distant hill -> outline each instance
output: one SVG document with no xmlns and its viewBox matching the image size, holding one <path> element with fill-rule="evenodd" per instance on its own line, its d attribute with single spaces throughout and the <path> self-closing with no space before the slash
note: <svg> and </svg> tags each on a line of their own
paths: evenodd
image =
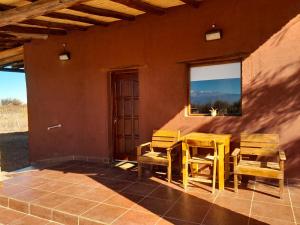
<svg viewBox="0 0 300 225">
<path fill-rule="evenodd" d="M 196 104 L 201 104 L 212 103 L 218 100 L 224 101 L 229 103 L 230 104 L 231 104 L 240 100 L 240 94 L 235 94 L 216 92 L 208 92 L 196 91 L 192 91 L 190 98 L 191 98 L 191 103 Z"/>
</svg>

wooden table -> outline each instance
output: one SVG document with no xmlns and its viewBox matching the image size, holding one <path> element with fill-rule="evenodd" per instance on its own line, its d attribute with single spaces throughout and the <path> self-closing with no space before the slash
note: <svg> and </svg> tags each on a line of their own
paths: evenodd
<svg viewBox="0 0 300 225">
<path fill-rule="evenodd" d="M 219 190 L 224 190 L 224 180 L 229 178 L 230 167 L 229 166 L 230 143 L 231 135 L 229 134 L 221 134 L 203 133 L 193 132 L 188 134 L 181 137 L 181 142 L 185 139 L 189 139 L 203 140 L 207 141 L 208 140 L 214 140 L 217 142 L 218 150 L 218 176 Z M 187 181 L 185 178 L 188 172 L 188 165 L 185 165 L 186 159 L 185 160 L 186 155 L 186 151 L 185 146 L 182 145 L 182 163 L 183 185 L 187 185 Z"/>
</svg>

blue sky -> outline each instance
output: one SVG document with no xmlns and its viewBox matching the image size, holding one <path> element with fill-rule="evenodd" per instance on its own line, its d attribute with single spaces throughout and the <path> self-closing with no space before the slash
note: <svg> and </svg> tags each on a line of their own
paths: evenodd
<svg viewBox="0 0 300 225">
<path fill-rule="evenodd" d="M 27 101 L 26 87 L 25 74 L 21 73 L 5 72 L 1 72 L 0 70 L 0 99 L 9 98 L 16 98 L 20 100 L 24 103 L 28 102 Z"/>
<path fill-rule="evenodd" d="M 192 81 L 191 84 L 191 90 L 197 91 L 212 92 L 217 92 L 229 94 L 241 94 L 240 79 L 241 78 L 234 78 L 230 79 L 217 79 L 213 80 L 197 81 Z"/>
</svg>

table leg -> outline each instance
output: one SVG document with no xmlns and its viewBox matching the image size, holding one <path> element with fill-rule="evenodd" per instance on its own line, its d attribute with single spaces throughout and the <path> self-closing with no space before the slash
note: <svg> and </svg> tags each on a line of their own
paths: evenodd
<svg viewBox="0 0 300 225">
<path fill-rule="evenodd" d="M 187 152 L 188 150 L 186 145 L 183 141 L 182 144 L 182 174 L 183 186 L 185 190 L 187 188 L 188 180 L 188 171 L 187 156 Z"/>
<path fill-rule="evenodd" d="M 224 144 L 219 144 L 218 147 L 218 176 L 219 186 L 219 190 L 224 190 L 224 154 L 225 148 Z"/>
<path fill-rule="evenodd" d="M 195 163 L 193 163 L 191 164 L 191 168 L 192 176 L 194 177 L 198 172 L 199 168 L 199 164 Z M 192 155 L 194 156 L 198 154 L 198 148 L 196 147 L 192 147 Z"/>
<path fill-rule="evenodd" d="M 230 156 L 229 158 L 230 154 L 230 140 L 228 137 L 225 142 L 225 147 L 224 145 L 225 151 L 224 162 L 225 166 L 224 164 L 225 170 L 225 180 L 228 180 L 230 175 Z"/>
</svg>

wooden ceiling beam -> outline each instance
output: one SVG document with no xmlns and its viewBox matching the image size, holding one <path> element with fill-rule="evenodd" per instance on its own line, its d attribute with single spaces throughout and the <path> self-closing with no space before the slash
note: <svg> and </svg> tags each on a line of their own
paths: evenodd
<svg viewBox="0 0 300 225">
<path fill-rule="evenodd" d="M 24 53 L 24 49 L 23 46 L 21 46 L 19 47 L 3 51 L 0 52 L 0 60 L 3 59 L 8 58 L 13 56 L 22 54 Z"/>
<path fill-rule="evenodd" d="M 135 16 L 119 12 L 105 9 L 99 8 L 94 7 L 82 4 L 78 4 L 80 5 L 75 5 L 68 8 L 75 11 L 77 11 L 100 16 L 116 18 L 130 21 L 135 20 Z"/>
<path fill-rule="evenodd" d="M 23 54 L 19 54 L 21 55 L 17 55 L 6 58 L 0 59 L 0 66 L 7 65 L 9 65 L 15 62 L 23 60 L 24 58 Z M 6 51 L 8 51 L 7 49 Z"/>
<path fill-rule="evenodd" d="M 159 15 L 161 15 L 165 13 L 165 11 L 163 8 L 150 4 L 146 2 L 144 2 L 140 0 L 111 0 L 111 1 L 125 5 L 131 8 L 132 8 L 149 13 Z"/>
<path fill-rule="evenodd" d="M 86 17 L 74 15 L 65 13 L 57 12 L 53 12 L 51 13 L 45 14 L 44 16 L 52 18 L 60 19 L 64 19 L 74 21 L 85 23 L 96 25 L 104 26 L 108 26 L 109 24 L 109 23 L 101 21 L 100 21 Z"/>
<path fill-rule="evenodd" d="M 186 3 L 186 4 L 191 6 L 195 8 L 198 8 L 200 4 L 203 0 L 180 0 L 185 3 Z"/>
<path fill-rule="evenodd" d="M 48 36 L 47 34 L 41 34 L 25 33 L 18 32 L 6 31 L 1 31 L 0 29 L 0 34 L 8 34 L 13 36 L 17 39 L 28 39 L 26 40 L 37 39 L 45 40 L 49 37 Z"/>
<path fill-rule="evenodd" d="M 68 20 L 73 21 L 91 24 L 94 25 L 107 26 L 109 23 L 101 21 L 96 20 L 91 18 L 80 16 L 65 13 L 57 12 L 53 12 L 43 15 L 50 18 L 51 18 Z M 16 8 L 17 7 L 13 6 L 2 4 L 0 2 L 0 11 Z M 62 24 L 60 23 L 58 24 L 54 24 L 55 26 L 59 28 L 58 26 L 63 27 L 59 25 Z M 35 23 L 40 21 L 42 20 L 34 20 Z M 69 28 L 66 29 L 70 29 L 70 26 Z M 63 23 L 63 24 L 67 24 L 65 23 Z M 33 20 L 32 18 L 31 21 Z M 78 28 L 73 28 L 76 29 Z M 53 23 L 52 24 L 53 26 Z"/>
<path fill-rule="evenodd" d="M 43 27 L 52 28 L 68 30 L 79 30 L 83 31 L 87 30 L 87 27 L 85 26 L 76 25 L 64 23 L 52 22 L 44 20 L 30 19 L 22 22 L 22 24 L 33 25 L 41 26 Z"/>
<path fill-rule="evenodd" d="M 0 43 L 25 43 L 31 40 L 27 38 L 22 38 L 11 35 L 8 37 L 3 36 L 2 37 L 3 33 L 0 33 Z M 5 33 L 4 35 L 6 35 Z"/>
<path fill-rule="evenodd" d="M 27 19 L 29 19 L 49 13 L 55 11 L 67 8 L 75 4 L 77 4 L 85 1 L 87 0 L 39 0 L 29 4 L 0 12 L 0 27 L 7 26 L 5 25 L 10 25 L 21 22 Z"/>
<path fill-rule="evenodd" d="M 33 27 L 29 27 L 14 25 L 8 25 L 6 26 L 0 27 L 0 31 L 7 31 L 16 33 L 31 34 L 43 34 L 52 35 L 64 35 L 68 33 L 64 30 L 55 29 L 43 28 Z"/>
</svg>

